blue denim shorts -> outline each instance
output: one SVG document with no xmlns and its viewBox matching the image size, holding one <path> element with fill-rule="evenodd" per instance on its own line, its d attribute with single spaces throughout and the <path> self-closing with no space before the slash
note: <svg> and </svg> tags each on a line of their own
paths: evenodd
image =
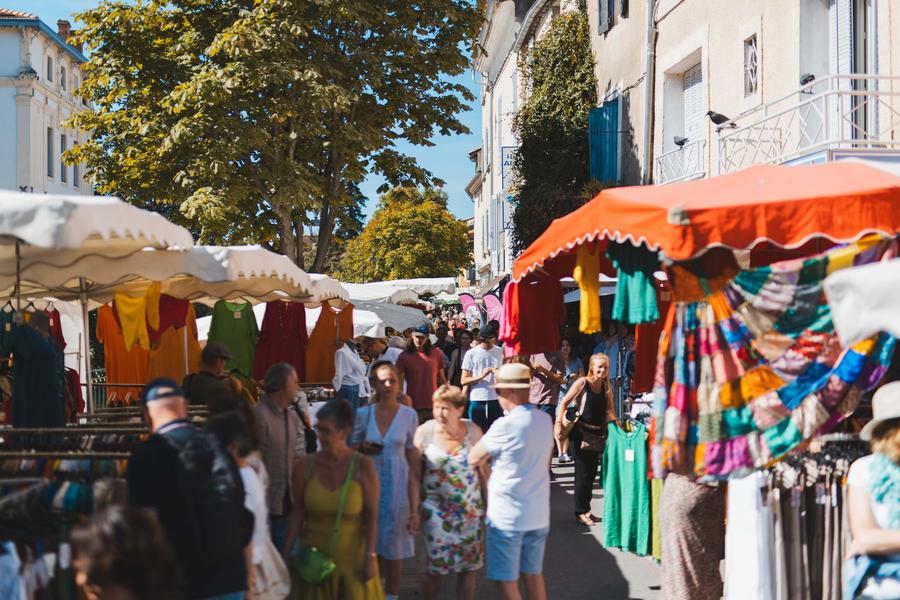
<svg viewBox="0 0 900 600">
<path fill-rule="evenodd" d="M 488 579 L 496 581 L 514 581 L 519 579 L 520 573 L 531 574 L 541 574 L 542 570 L 546 539 L 549 531 L 549 527 L 537 530 L 523 531 L 510 531 L 498 529 L 488 524 L 486 540 L 487 570 Z"/>
</svg>

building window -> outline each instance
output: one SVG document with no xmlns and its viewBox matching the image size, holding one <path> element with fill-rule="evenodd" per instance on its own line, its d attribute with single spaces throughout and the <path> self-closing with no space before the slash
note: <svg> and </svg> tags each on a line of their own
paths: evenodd
<svg viewBox="0 0 900 600">
<path fill-rule="evenodd" d="M 54 176 L 54 168 L 55 158 L 53 148 L 54 150 L 54 136 L 52 128 L 47 128 L 47 137 L 46 141 L 47 147 L 47 176 L 51 178 Z"/>
<path fill-rule="evenodd" d="M 758 52 L 757 37 L 755 34 L 744 41 L 744 89 L 745 97 L 750 96 L 756 93 L 758 88 Z"/>
<path fill-rule="evenodd" d="M 48 56 L 47 58 L 46 77 L 47 81 L 51 83 L 53 82 L 53 61 L 52 57 Z"/>
<path fill-rule="evenodd" d="M 79 166 L 76 162 L 73 166 L 73 188 L 80 188 L 80 171 Z"/>
<path fill-rule="evenodd" d="M 599 33 L 603 34 L 607 32 L 621 19 L 627 17 L 628 11 L 628 0 L 599 0 Z"/>
<path fill-rule="evenodd" d="M 61 87 L 63 90 L 67 89 L 67 75 L 65 67 L 60 66 L 60 83 Z"/>
<path fill-rule="evenodd" d="M 63 184 L 67 182 L 67 168 L 63 160 L 63 154 L 67 149 L 67 136 L 64 134 L 60 134 L 60 180 Z"/>
</svg>

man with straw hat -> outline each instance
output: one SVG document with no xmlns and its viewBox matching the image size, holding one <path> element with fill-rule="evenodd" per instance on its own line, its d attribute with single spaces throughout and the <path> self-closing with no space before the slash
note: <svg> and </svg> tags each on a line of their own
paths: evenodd
<svg viewBox="0 0 900 600">
<path fill-rule="evenodd" d="M 521 600 L 517 580 L 523 579 L 529 600 L 547 600 L 542 570 L 545 545 L 550 523 L 550 480 L 547 466 L 551 460 L 552 418 L 529 403 L 531 383 L 531 368 L 518 362 L 502 365 L 496 372 L 494 384 L 504 416 L 497 419 L 469 453 L 469 464 L 476 465 L 490 459 L 492 463 L 491 474 L 488 484 L 488 495 L 486 549 L 488 578 L 496 582 L 504 600 Z"/>
</svg>

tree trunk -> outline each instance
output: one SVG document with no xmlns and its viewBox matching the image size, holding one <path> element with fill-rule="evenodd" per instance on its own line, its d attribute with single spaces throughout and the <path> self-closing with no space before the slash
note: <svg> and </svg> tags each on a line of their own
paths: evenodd
<svg viewBox="0 0 900 600">
<path fill-rule="evenodd" d="M 296 264 L 302 268 L 302 261 L 298 261 L 298 250 L 302 250 L 302 243 L 298 243 L 296 232 L 295 224 L 291 214 L 291 210 L 279 204 L 274 204 L 273 208 L 279 219 L 280 224 L 281 252 L 292 260 Z"/>
<path fill-rule="evenodd" d="M 331 211 L 331 199 L 325 199 L 319 213 L 319 227 L 317 235 L 316 255 L 312 267 L 312 272 L 319 273 L 323 272 L 325 263 L 327 259 L 334 227 L 335 217 L 335 211 Z"/>
</svg>

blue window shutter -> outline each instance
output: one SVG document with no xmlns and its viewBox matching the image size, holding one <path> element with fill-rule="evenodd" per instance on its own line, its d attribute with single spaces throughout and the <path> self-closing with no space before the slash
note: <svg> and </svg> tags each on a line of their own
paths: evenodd
<svg viewBox="0 0 900 600">
<path fill-rule="evenodd" d="M 617 167 L 618 159 L 617 155 L 618 147 L 618 98 L 603 103 L 600 107 L 591 109 L 589 113 L 589 173 L 590 177 L 604 183 L 618 181 Z"/>
</svg>

